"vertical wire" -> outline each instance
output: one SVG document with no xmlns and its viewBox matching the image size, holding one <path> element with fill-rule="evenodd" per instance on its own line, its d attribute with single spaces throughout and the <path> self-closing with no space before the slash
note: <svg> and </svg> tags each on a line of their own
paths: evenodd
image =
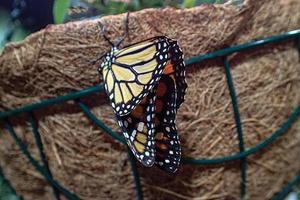
<svg viewBox="0 0 300 200">
<path fill-rule="evenodd" d="M 136 195 L 138 200 L 143 200 L 143 195 L 141 187 L 140 179 L 136 164 L 136 160 L 135 158 L 132 154 L 130 149 L 128 147 L 128 155 L 131 165 L 134 178 L 135 183 Z"/>
<path fill-rule="evenodd" d="M 67 199 L 74 200 L 79 200 L 79 198 L 73 193 L 69 191 L 62 186 L 55 180 L 50 177 L 49 176 L 46 171 L 44 167 L 42 166 L 36 161 L 28 150 L 26 144 L 24 144 L 20 138 L 16 134 L 12 125 L 8 119 L 6 119 L 5 122 L 5 127 L 10 135 L 11 135 L 22 152 L 27 158 L 30 162 L 35 168 L 35 169 L 41 173 L 48 182 L 59 190 Z"/>
<path fill-rule="evenodd" d="M 127 146 L 126 142 L 123 137 L 122 137 L 113 131 L 109 128 L 91 112 L 87 105 L 86 105 L 78 99 L 75 100 L 75 101 L 89 119 L 93 122 L 105 132 L 115 139 Z M 138 200 L 143 200 L 143 195 L 141 187 L 140 179 L 136 164 L 136 160 L 134 156 L 132 154 L 130 149 L 128 147 L 128 156 L 130 161 L 133 174 L 134 178 L 136 192 L 136 196 Z"/>
<path fill-rule="evenodd" d="M 31 111 L 29 114 L 29 121 L 31 125 L 33 134 L 34 136 L 35 142 L 39 152 L 41 160 L 45 169 L 45 170 L 48 174 L 51 179 L 53 179 L 53 177 L 49 167 L 48 162 L 45 155 L 43 145 L 40 134 L 38 130 L 38 124 L 34 115 Z M 59 200 L 60 200 L 60 194 L 58 190 L 54 186 L 50 184 L 51 185 L 56 199 Z"/>
<path fill-rule="evenodd" d="M 224 64 L 226 77 L 228 88 L 230 92 L 231 101 L 234 113 L 234 115 L 239 142 L 239 148 L 240 152 L 244 152 L 245 150 L 244 145 L 243 132 L 238 104 L 237 97 L 232 78 L 230 68 L 230 64 L 226 56 L 224 59 Z M 241 158 L 240 161 L 241 176 L 240 195 L 241 199 L 245 199 L 246 193 L 246 175 L 247 165 L 246 158 Z"/>
</svg>

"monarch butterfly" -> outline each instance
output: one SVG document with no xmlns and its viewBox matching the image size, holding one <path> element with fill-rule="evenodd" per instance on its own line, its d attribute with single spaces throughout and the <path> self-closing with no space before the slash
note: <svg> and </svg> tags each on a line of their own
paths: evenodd
<svg viewBox="0 0 300 200">
<path fill-rule="evenodd" d="M 170 39 L 164 36 L 159 36 L 142 41 L 119 49 L 115 46 L 112 47 L 111 51 L 104 56 L 104 60 L 98 70 L 102 72 L 105 89 L 117 118 L 118 123 L 129 146 L 136 158 L 145 166 L 150 167 L 155 163 L 164 170 L 171 172 L 175 172 L 180 162 L 181 149 L 175 123 L 176 114 L 177 110 L 184 100 L 184 97 L 187 86 L 185 79 L 185 67 L 182 52 L 176 41 Z"/>
</svg>

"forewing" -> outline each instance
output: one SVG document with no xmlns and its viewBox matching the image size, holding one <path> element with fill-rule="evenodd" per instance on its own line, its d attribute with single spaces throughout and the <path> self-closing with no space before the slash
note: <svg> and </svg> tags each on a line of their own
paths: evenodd
<svg viewBox="0 0 300 200">
<path fill-rule="evenodd" d="M 128 115 L 140 102 L 145 96 L 147 96 L 152 89 L 158 82 L 165 66 L 169 58 L 169 45 L 167 37 L 157 37 L 142 42 L 131 45 L 122 49 L 115 53 L 115 57 L 111 59 L 111 65 L 103 69 L 103 74 L 105 82 L 105 87 L 106 91 L 109 96 L 112 106 L 116 114 L 120 116 Z"/>
</svg>

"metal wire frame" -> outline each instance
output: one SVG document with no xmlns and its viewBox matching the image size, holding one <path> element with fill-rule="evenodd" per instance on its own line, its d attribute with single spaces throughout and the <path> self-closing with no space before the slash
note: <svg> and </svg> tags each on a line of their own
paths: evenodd
<svg viewBox="0 0 300 200">
<path fill-rule="evenodd" d="M 38 124 L 34 116 L 34 111 L 42 108 L 72 100 L 77 104 L 89 119 L 105 132 L 118 141 L 126 145 L 125 139 L 120 135 L 114 132 L 93 114 L 86 104 L 80 101 L 80 98 L 89 96 L 98 92 L 104 92 L 103 84 L 100 85 L 73 92 L 66 95 L 57 97 L 3 112 L 0 113 L 0 121 L 3 121 L 6 129 L 13 138 L 23 153 L 34 167 L 39 171 L 53 188 L 54 193 L 57 199 L 60 199 L 60 194 L 64 195 L 67 199 L 74 200 L 80 199 L 77 195 L 71 192 L 54 179 L 49 168 L 47 160 L 43 150 L 43 146 L 38 129 Z M 227 57 L 233 53 L 243 51 L 271 43 L 273 43 L 289 39 L 294 39 L 296 48 L 298 48 L 299 54 L 300 56 L 300 30 L 295 30 L 279 35 L 273 36 L 260 40 L 250 42 L 245 44 L 233 46 L 229 48 L 222 49 L 214 52 L 199 56 L 186 60 L 186 64 L 189 65 L 218 57 L 223 58 L 226 78 L 228 87 L 230 93 L 238 137 L 240 151 L 232 155 L 209 159 L 182 158 L 182 164 L 189 164 L 206 165 L 219 164 L 236 160 L 240 160 L 241 177 L 240 192 L 241 199 L 244 199 L 246 194 L 246 176 L 247 164 L 246 157 L 258 152 L 272 143 L 287 131 L 292 124 L 300 115 L 300 105 L 297 106 L 285 122 L 269 137 L 260 143 L 248 149 L 244 149 L 243 130 L 238 105 L 238 101 L 231 74 L 231 67 Z M 43 165 L 42 165 L 32 157 L 26 146 L 16 134 L 12 125 L 8 119 L 22 113 L 27 113 L 29 121 L 32 127 L 34 137 Z M 142 200 L 143 196 L 141 186 L 139 175 L 137 170 L 136 161 L 128 148 L 128 155 L 131 165 L 135 182 L 137 199 Z M 293 186 L 300 183 L 300 171 L 297 176 L 289 183 L 284 187 L 282 191 L 272 198 L 272 200 L 276 200 L 283 199 L 291 190 Z"/>
</svg>

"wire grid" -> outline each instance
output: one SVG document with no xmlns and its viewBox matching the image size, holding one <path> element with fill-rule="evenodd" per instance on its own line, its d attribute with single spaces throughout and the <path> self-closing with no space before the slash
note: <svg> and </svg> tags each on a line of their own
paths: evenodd
<svg viewBox="0 0 300 200">
<path fill-rule="evenodd" d="M 43 150 L 43 146 L 38 129 L 38 123 L 34 115 L 33 111 L 39 109 L 47 107 L 56 104 L 72 100 L 77 104 L 89 119 L 105 132 L 118 141 L 126 145 L 125 139 L 120 135 L 113 131 L 108 127 L 92 113 L 88 106 L 83 103 L 80 98 L 85 97 L 98 92 L 104 92 L 104 87 L 103 84 L 92 87 L 43 101 L 0 113 L 0 121 L 3 121 L 6 129 L 19 147 L 22 152 L 30 162 L 41 174 L 52 187 L 57 200 L 60 200 L 60 194 L 71 200 L 79 200 L 78 196 L 70 191 L 53 178 L 45 155 Z M 206 159 L 182 158 L 183 164 L 190 164 L 205 165 L 218 164 L 236 160 L 240 160 L 241 179 L 240 180 L 240 198 L 245 199 L 247 190 L 246 186 L 247 156 L 256 153 L 270 144 L 287 131 L 292 124 L 300 116 L 300 103 L 294 110 L 284 123 L 269 137 L 252 148 L 245 149 L 243 137 L 243 127 L 241 122 L 237 98 L 231 74 L 231 67 L 227 57 L 233 53 L 257 47 L 268 44 L 290 39 L 294 39 L 296 48 L 298 49 L 300 59 L 300 29 L 279 35 L 273 36 L 260 40 L 219 50 L 214 52 L 192 58 L 185 61 L 187 65 L 201 62 L 210 59 L 219 57 L 223 58 L 223 62 L 228 88 L 230 92 L 231 101 L 235 120 L 239 143 L 239 152 L 232 155 L 210 159 Z M 8 119 L 22 113 L 26 113 L 28 116 L 28 120 L 31 124 L 32 130 L 42 163 L 42 165 L 35 160 L 27 148 L 25 143 L 17 136 L 12 125 Z M 128 147 L 128 155 L 131 165 L 134 178 L 137 199 L 142 200 L 143 198 L 139 174 L 137 169 L 136 160 Z M 293 186 L 300 183 L 300 171 L 298 175 L 285 186 L 277 195 L 271 199 L 278 200 L 282 199 L 292 190 Z M 10 182 L 6 179 L 8 183 Z"/>
</svg>

